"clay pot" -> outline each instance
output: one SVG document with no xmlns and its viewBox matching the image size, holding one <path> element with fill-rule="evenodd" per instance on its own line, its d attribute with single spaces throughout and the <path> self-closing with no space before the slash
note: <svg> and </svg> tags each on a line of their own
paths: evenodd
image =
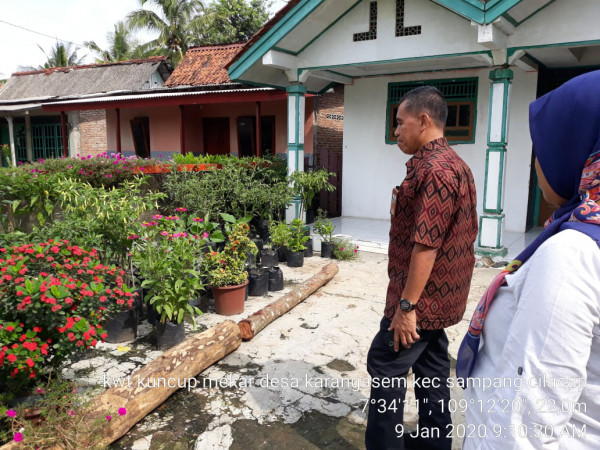
<svg viewBox="0 0 600 450">
<path fill-rule="evenodd" d="M 244 309 L 244 302 L 246 287 L 248 284 L 248 279 L 244 284 L 233 286 L 215 287 L 211 287 L 215 302 L 215 313 L 222 315 L 233 315 L 242 313 Z"/>
</svg>

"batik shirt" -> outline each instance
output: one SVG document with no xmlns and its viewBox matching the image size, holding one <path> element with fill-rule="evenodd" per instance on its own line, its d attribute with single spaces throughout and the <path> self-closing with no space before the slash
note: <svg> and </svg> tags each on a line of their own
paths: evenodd
<svg viewBox="0 0 600 450">
<path fill-rule="evenodd" d="M 476 193 L 472 173 L 468 166 L 448 144 L 444 137 L 430 142 L 415 153 L 407 163 L 407 175 L 398 190 L 395 212 L 391 217 L 388 275 L 390 280 L 388 288 L 384 314 L 388 319 L 392 319 L 407 280 L 412 252 L 415 243 L 419 243 L 437 250 L 436 259 L 430 276 L 423 292 L 417 303 L 417 326 L 422 329 L 442 329 L 458 323 L 462 319 L 466 306 L 474 265 L 474 243 L 478 230 L 476 208 Z"/>
</svg>

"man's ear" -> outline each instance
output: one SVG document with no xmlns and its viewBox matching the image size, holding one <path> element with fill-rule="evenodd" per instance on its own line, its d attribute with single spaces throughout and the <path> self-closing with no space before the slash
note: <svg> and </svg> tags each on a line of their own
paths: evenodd
<svg viewBox="0 0 600 450">
<path fill-rule="evenodd" d="M 420 117 L 420 127 L 421 131 L 423 131 L 428 128 L 431 124 L 431 118 L 427 113 L 423 113 Z"/>
</svg>

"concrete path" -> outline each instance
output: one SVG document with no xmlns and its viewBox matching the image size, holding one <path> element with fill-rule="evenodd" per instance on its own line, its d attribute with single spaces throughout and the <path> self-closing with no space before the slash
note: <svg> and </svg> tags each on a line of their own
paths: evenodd
<svg viewBox="0 0 600 450">
<path fill-rule="evenodd" d="M 366 360 L 367 352 L 382 315 L 387 284 L 387 255 L 361 252 L 359 261 L 339 262 L 340 272 L 332 281 L 291 311 L 270 325 L 251 341 L 243 344 L 239 349 L 205 371 L 195 379 L 196 387 L 188 390 L 182 389 L 110 448 L 117 449 L 283 449 L 363 449 L 366 410 L 369 394 Z M 80 360 L 65 372 L 71 377 L 95 387 L 127 375 L 138 366 L 161 354 L 153 350 L 148 335 L 134 343 L 120 346 L 104 344 L 93 358 Z M 498 269 L 475 269 L 468 309 L 463 321 L 447 330 L 450 342 L 450 356 L 455 358 L 474 306 Z M 282 265 L 287 289 L 313 275 L 328 261 L 316 256 L 305 260 L 305 266 L 300 269 L 290 269 Z M 282 293 L 271 293 L 269 298 L 249 298 L 244 315 L 230 317 L 237 321 L 279 297 Z M 199 319 L 200 330 L 222 321 L 223 317 L 208 312 Z M 408 406 L 405 422 L 409 428 L 416 426 L 416 410 Z M 414 405 L 414 396 L 409 389 L 407 402 Z M 460 449 L 462 440 L 455 438 L 453 448 Z M 452 393 L 454 398 L 462 398 L 459 388 Z M 456 425 L 464 418 L 457 414 L 453 419 Z M 150 327 L 142 327 L 142 334 L 150 331 Z"/>
</svg>

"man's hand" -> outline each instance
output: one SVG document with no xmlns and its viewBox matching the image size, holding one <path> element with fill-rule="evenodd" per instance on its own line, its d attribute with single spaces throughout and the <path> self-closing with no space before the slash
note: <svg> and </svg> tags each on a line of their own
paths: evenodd
<svg viewBox="0 0 600 450">
<path fill-rule="evenodd" d="M 399 342 L 401 342 L 403 347 L 408 348 L 420 338 L 416 330 L 416 311 L 404 312 L 398 306 L 388 331 L 394 329 L 394 349 L 397 353 L 399 349 Z"/>
</svg>

